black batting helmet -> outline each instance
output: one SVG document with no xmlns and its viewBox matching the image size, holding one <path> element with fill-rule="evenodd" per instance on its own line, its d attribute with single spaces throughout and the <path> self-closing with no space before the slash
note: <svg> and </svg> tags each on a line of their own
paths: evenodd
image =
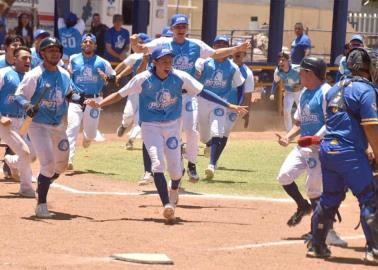
<svg viewBox="0 0 378 270">
<path fill-rule="evenodd" d="M 63 55 L 63 46 L 59 40 L 60 39 L 58 39 L 54 37 L 48 37 L 44 39 L 43 39 L 40 44 L 39 49 L 39 55 L 42 59 L 40 52 L 47 48 L 56 46 L 57 47 L 59 48 L 62 55 Z"/>
<path fill-rule="evenodd" d="M 300 68 L 312 71 L 316 76 L 316 77 L 322 81 L 325 80 L 326 70 L 326 64 L 323 59 L 318 57 L 312 56 L 308 56 L 304 58 L 303 58 L 300 64 Z"/>
<path fill-rule="evenodd" d="M 369 73 L 371 77 L 371 81 L 374 83 L 377 81 L 378 77 L 378 70 L 377 72 L 378 64 L 378 56 L 377 52 L 369 48 L 364 48 L 358 47 L 360 48 L 355 48 L 350 51 L 347 56 L 347 67 L 353 72 L 364 71 Z"/>
</svg>

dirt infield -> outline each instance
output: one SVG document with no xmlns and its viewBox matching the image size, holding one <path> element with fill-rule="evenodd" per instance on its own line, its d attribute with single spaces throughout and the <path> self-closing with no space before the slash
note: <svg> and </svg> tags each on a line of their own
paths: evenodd
<svg viewBox="0 0 378 270">
<path fill-rule="evenodd" d="M 335 226 L 343 236 L 349 237 L 349 248 L 332 248 L 333 257 L 327 261 L 305 258 L 305 245 L 298 237 L 309 230 L 309 216 L 297 228 L 288 228 L 285 222 L 295 209 L 294 204 L 286 201 L 274 201 L 249 198 L 242 199 L 222 197 L 212 198 L 208 196 L 182 196 L 176 214 L 178 221 L 175 225 L 166 225 L 162 217 L 162 208 L 152 185 L 142 189 L 130 184 L 79 172 L 63 175 L 49 193 L 49 208 L 55 215 L 53 219 L 46 220 L 38 219 L 34 216 L 35 199 L 20 199 L 15 193 L 18 189 L 18 183 L 1 179 L 0 203 L 1 207 L 0 228 L 1 247 L 0 252 L 0 269 L 333 269 L 371 269 L 361 262 L 364 244 L 361 229 L 354 231 L 359 213 L 357 203 L 351 198 L 347 199 L 341 211 L 343 222 Z M 174 266 L 156 266 L 128 263 L 112 260 L 109 255 L 122 252 L 166 253 L 174 262 Z"/>
</svg>

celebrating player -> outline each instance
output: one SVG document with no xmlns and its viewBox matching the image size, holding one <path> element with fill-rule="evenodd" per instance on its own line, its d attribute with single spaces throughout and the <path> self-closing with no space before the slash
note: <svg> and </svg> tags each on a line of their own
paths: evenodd
<svg viewBox="0 0 378 270">
<path fill-rule="evenodd" d="M 285 191 L 297 204 L 297 210 L 287 223 L 288 226 L 294 226 L 300 223 L 304 215 L 310 214 L 312 209 L 315 209 L 317 203 L 320 197 L 322 185 L 322 179 L 321 168 L 319 160 L 319 145 L 311 142 L 307 145 L 301 144 L 293 149 L 289 154 L 282 165 L 277 179 Z M 310 135 L 320 139 L 324 135 L 325 113 L 325 95 L 331 87 L 325 82 L 326 64 L 322 59 L 312 56 L 308 56 L 303 59 L 300 65 L 300 73 L 301 83 L 305 88 L 301 94 L 298 108 L 294 116 L 295 124 L 291 130 L 283 137 L 279 137 L 279 144 L 286 147 L 292 139 L 299 134 L 303 139 Z M 311 202 L 311 206 L 306 199 L 304 199 L 299 191 L 295 181 L 304 171 L 308 171 L 305 186 L 306 192 Z M 335 231 L 330 230 L 326 240 L 330 244 L 340 246 L 347 246 L 346 242 L 339 238 Z"/>
<path fill-rule="evenodd" d="M 83 147 L 86 148 L 90 146 L 91 141 L 95 139 L 99 122 L 100 110 L 84 105 L 84 99 L 89 98 L 95 98 L 98 102 L 102 99 L 101 94 L 104 84 L 104 79 L 111 78 L 115 79 L 115 72 L 108 61 L 96 55 L 95 56 L 96 44 L 96 37 L 92 34 L 83 34 L 82 41 L 82 53 L 71 56 L 68 66 L 68 71 L 72 74 L 71 82 L 74 92 L 80 95 L 82 97 L 79 101 L 72 100 L 69 105 L 68 112 L 68 116 L 67 135 L 70 147 L 68 169 L 73 170 L 73 163 L 75 152 L 75 147 L 78 134 L 80 130 L 80 125 L 83 121 Z"/>
<path fill-rule="evenodd" d="M 139 105 L 142 136 L 148 152 L 152 161 L 152 168 L 154 175 L 154 181 L 164 208 L 163 216 L 169 221 L 174 220 L 174 213 L 176 204 L 178 200 L 178 190 L 182 174 L 182 168 L 180 152 L 180 120 L 182 108 L 182 89 L 186 89 L 191 96 L 198 95 L 229 108 L 239 113 L 244 113 L 247 111 L 242 107 L 230 104 L 224 101 L 218 96 L 203 88 L 203 85 L 186 73 L 180 70 L 172 69 L 173 52 L 169 47 L 159 46 L 153 50 L 151 57 L 155 66 L 137 75 L 124 87 L 117 92 L 110 95 L 98 104 L 94 99 L 86 101 L 92 106 L 101 107 L 114 103 L 131 94 L 139 94 Z M 168 171 L 172 180 L 169 195 L 166 180 L 164 175 L 165 167 L 165 157 L 167 161 Z"/>
<path fill-rule="evenodd" d="M 57 66 L 63 54 L 63 47 L 58 39 L 49 37 L 41 41 L 39 54 L 43 60 L 43 63 L 26 74 L 20 84 L 16 92 L 16 100 L 25 110 L 27 115 L 32 118 L 28 133 L 36 152 L 37 157 L 40 162 L 40 172 L 38 176 L 38 202 L 35 212 L 37 217 L 47 218 L 51 217 L 46 204 L 48 190 L 52 181 L 58 178 L 61 173 L 65 171 L 68 162 L 69 146 L 62 117 L 66 114 L 68 106 L 67 96 L 72 94 L 69 73 L 61 67 Z"/>
<path fill-rule="evenodd" d="M 365 262 L 378 264 L 378 191 L 373 182 L 373 176 L 366 151 L 369 143 L 374 154 L 375 162 L 378 162 L 378 115 L 377 106 L 378 94 L 375 86 L 378 76 L 378 54 L 370 49 L 356 48 L 347 55 L 347 66 L 353 76 L 346 78 L 333 86 L 326 95 L 326 131 L 320 147 L 320 159 L 322 167 L 323 181 L 323 191 L 320 198 L 320 202 L 317 206 L 312 217 L 312 232 L 313 238 L 306 256 L 324 258 L 332 255 L 325 243 L 326 236 L 333 222 L 333 218 L 345 196 L 346 190 L 350 189 L 359 202 L 360 210 L 360 221 L 366 240 Z"/>
</svg>

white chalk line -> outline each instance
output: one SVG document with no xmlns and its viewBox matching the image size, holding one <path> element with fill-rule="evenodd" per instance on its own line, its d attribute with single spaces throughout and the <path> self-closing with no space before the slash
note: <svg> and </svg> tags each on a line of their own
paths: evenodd
<svg viewBox="0 0 378 270">
<path fill-rule="evenodd" d="M 192 198 L 216 199 L 244 200 L 247 201 L 262 201 L 282 203 L 292 203 L 292 199 L 277 198 L 265 197 L 261 196 L 240 196 L 234 195 L 212 194 L 201 193 L 195 194 L 191 194 L 182 193 L 180 196 Z M 105 192 L 99 191 L 84 191 L 80 190 L 61 184 L 57 183 L 53 183 L 52 186 L 53 187 L 72 193 L 84 195 L 97 195 L 120 196 L 157 196 L 157 194 L 146 194 L 142 192 L 115 192 L 103 191 Z"/>
<path fill-rule="evenodd" d="M 227 247 L 222 247 L 218 248 L 208 249 L 210 251 L 227 251 L 240 250 L 249 249 L 260 248 L 278 246 L 282 246 L 300 244 L 304 244 L 304 240 L 280 240 L 282 241 L 268 242 L 262 243 L 248 244 L 235 246 Z M 364 239 L 364 235 L 357 235 L 355 236 L 351 236 L 341 237 L 345 240 L 353 240 Z"/>
</svg>

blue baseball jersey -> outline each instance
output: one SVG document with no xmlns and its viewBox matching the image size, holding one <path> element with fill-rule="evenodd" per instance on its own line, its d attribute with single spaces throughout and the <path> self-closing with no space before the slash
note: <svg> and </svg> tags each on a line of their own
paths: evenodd
<svg viewBox="0 0 378 270">
<path fill-rule="evenodd" d="M 0 68 L 3 68 L 6 67 L 13 65 L 11 64 L 6 61 L 5 54 L 1 56 L 0 57 Z"/>
<path fill-rule="evenodd" d="M 11 66 L 1 69 L 0 74 L 0 115 L 8 115 L 9 117 L 20 118 L 24 116 L 24 111 L 14 99 L 16 90 L 23 78 L 25 73 L 21 73 L 17 71 Z"/>
<path fill-rule="evenodd" d="M 291 57 L 292 63 L 296 64 L 300 64 L 305 55 L 305 50 L 307 49 L 311 49 L 311 41 L 307 35 L 303 34 L 303 35 L 294 39 L 291 45 Z"/>
<path fill-rule="evenodd" d="M 231 103 L 232 104 L 241 104 L 243 101 L 244 94 L 249 93 L 251 93 L 254 89 L 254 82 L 253 73 L 250 68 L 246 65 L 242 64 L 239 68 L 240 71 L 244 79 L 245 79 L 243 85 L 242 92 L 239 92 L 239 89 L 235 87 L 232 88 L 227 97 L 227 101 Z"/>
<path fill-rule="evenodd" d="M 238 67 L 234 62 L 227 58 L 223 62 L 210 58 L 203 61 L 199 60 L 196 64 L 196 68 L 201 74 L 199 80 L 205 87 L 207 89 L 221 97 L 226 99 L 231 91 L 232 87 L 237 87 L 243 84 L 244 79 Z"/>
<path fill-rule="evenodd" d="M 167 45 L 170 46 L 174 53 L 173 66 L 176 69 L 184 71 L 194 77 L 196 72 L 195 63 L 198 58 L 206 58 L 210 57 L 214 54 L 215 50 L 210 47 L 201 40 L 195 39 L 186 38 L 184 43 L 178 43 L 172 38 L 168 38 L 162 37 L 145 44 L 151 53 L 155 47 Z"/>
<path fill-rule="evenodd" d="M 58 70 L 53 72 L 46 70 L 43 65 L 39 65 L 26 74 L 20 84 L 16 92 L 16 96 L 20 96 L 24 99 L 31 102 L 31 104 L 36 104 L 42 95 L 44 95 L 39 103 L 39 111 L 33 118 L 33 122 L 51 125 L 56 125 L 60 124 L 64 115 L 66 114 L 68 106 L 68 101 L 66 97 L 71 91 L 70 76 L 66 70 L 58 66 Z"/>
<path fill-rule="evenodd" d="M 130 36 L 129 31 L 123 28 L 122 27 L 120 31 L 116 31 L 114 27 L 111 27 L 105 34 L 105 42 L 106 44 L 110 44 L 112 48 L 116 53 L 120 53 L 129 45 L 130 41 Z M 116 58 L 111 55 L 105 50 L 104 56 L 107 60 L 112 61 L 118 61 L 121 59 Z"/>
<path fill-rule="evenodd" d="M 85 57 L 82 53 L 71 55 L 68 67 L 71 73 L 71 79 L 73 91 L 84 94 L 92 95 L 96 94 L 97 96 L 102 90 L 104 85 L 104 81 L 99 74 L 98 69 L 99 69 L 107 75 L 115 75 L 115 72 L 108 61 L 100 57 L 101 56 L 94 55 L 91 57 Z"/>
<path fill-rule="evenodd" d="M 340 61 L 339 68 L 339 70 L 340 74 L 344 76 L 345 75 L 350 75 L 351 73 L 352 72 L 348 69 L 347 64 L 346 58 L 344 55 Z"/>
<path fill-rule="evenodd" d="M 324 126 L 325 122 L 326 105 L 325 96 L 328 91 L 331 88 L 329 84 L 325 83 L 316 88 L 311 90 L 309 89 L 304 89 L 301 94 L 299 104 L 296 112 L 294 116 L 294 119 L 300 122 L 300 132 L 301 136 L 313 136 Z"/>
<path fill-rule="evenodd" d="M 196 95 L 202 91 L 203 85 L 185 72 L 173 69 L 169 74 L 167 78 L 163 80 L 156 76 L 153 69 L 149 69 L 133 77 L 128 84 L 117 92 L 123 97 L 134 94 L 139 94 L 139 114 L 141 122 L 166 122 L 175 120 L 181 117 L 182 107 L 182 89 L 186 89 L 189 94 Z"/>
<path fill-rule="evenodd" d="M 366 136 L 362 126 L 365 125 L 378 125 L 377 98 L 377 90 L 367 83 L 359 82 L 353 82 L 344 89 L 344 97 L 346 105 L 350 112 L 342 111 L 336 109 L 328 106 L 327 107 L 326 132 L 322 143 L 327 144 L 330 150 L 341 152 L 350 151 L 364 152 L 367 148 L 368 144 Z M 328 105 L 335 94 L 339 87 L 339 83 L 334 85 L 326 95 L 327 106 Z"/>
<path fill-rule="evenodd" d="M 274 73 L 274 82 L 277 83 L 281 80 L 284 82 L 285 91 L 291 92 L 295 92 L 295 88 L 299 87 L 300 83 L 299 71 L 300 67 L 299 65 L 290 64 L 290 66 L 288 72 L 284 72 L 284 71 L 278 68 L 277 67 Z"/>
<path fill-rule="evenodd" d="M 80 53 L 81 51 L 81 45 L 82 35 L 84 31 L 85 27 L 85 22 L 81 19 L 79 19 L 76 25 L 72 27 L 68 28 L 65 24 L 63 19 L 59 17 L 58 24 L 59 37 L 62 43 L 63 47 L 63 54 L 68 57 L 74 54 Z"/>
</svg>

